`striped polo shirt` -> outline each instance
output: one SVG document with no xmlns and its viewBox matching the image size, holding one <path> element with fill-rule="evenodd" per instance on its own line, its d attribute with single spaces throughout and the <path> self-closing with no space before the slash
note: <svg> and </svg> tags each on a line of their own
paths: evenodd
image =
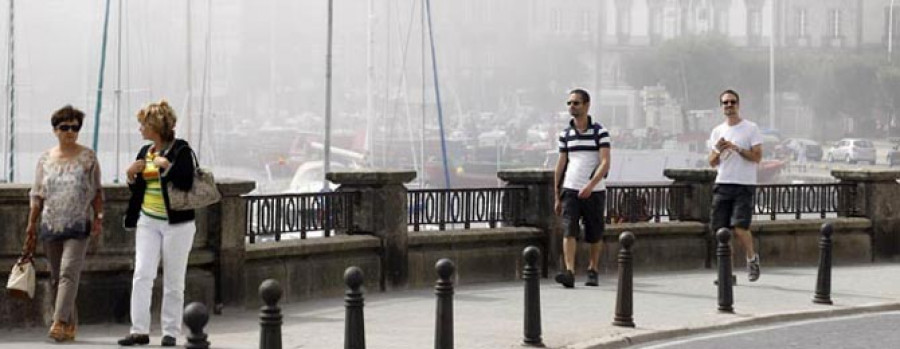
<svg viewBox="0 0 900 349">
<path fill-rule="evenodd" d="M 588 184 L 600 164 L 599 152 L 601 148 L 610 148 L 610 137 L 608 131 L 599 123 L 595 123 L 588 115 L 588 122 L 590 126 L 585 132 L 579 132 L 575 126 L 574 119 L 570 120 L 569 126 L 559 134 L 559 150 L 560 154 L 566 153 L 568 157 L 567 165 L 562 186 L 565 189 L 580 190 Z M 605 190 L 605 180 L 601 180 L 592 190 L 596 192 Z"/>
<path fill-rule="evenodd" d="M 141 209 L 145 215 L 155 219 L 166 220 L 168 219 L 162 191 L 160 176 L 160 168 L 154 164 L 153 160 L 157 155 L 153 152 L 148 151 L 145 160 L 145 166 L 142 175 L 147 184 Z"/>
</svg>

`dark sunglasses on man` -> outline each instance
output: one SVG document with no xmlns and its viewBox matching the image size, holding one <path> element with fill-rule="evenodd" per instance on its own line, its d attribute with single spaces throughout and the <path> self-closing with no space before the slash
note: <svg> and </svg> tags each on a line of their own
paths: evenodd
<svg viewBox="0 0 900 349">
<path fill-rule="evenodd" d="M 81 127 L 80 125 L 57 125 L 56 129 L 62 132 L 67 132 L 71 131 L 72 132 L 79 132 Z"/>
<path fill-rule="evenodd" d="M 739 103 L 735 100 L 726 100 L 721 102 L 721 104 L 724 106 L 732 105 L 736 105 Z"/>
</svg>

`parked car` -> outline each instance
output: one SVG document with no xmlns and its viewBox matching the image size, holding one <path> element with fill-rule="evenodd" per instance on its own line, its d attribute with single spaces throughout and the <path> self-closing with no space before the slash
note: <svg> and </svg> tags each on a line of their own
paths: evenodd
<svg viewBox="0 0 900 349">
<path fill-rule="evenodd" d="M 782 143 L 783 148 L 787 151 L 793 160 L 798 160 L 799 155 L 801 152 L 801 148 L 805 150 L 806 159 L 813 161 L 821 161 L 824 153 L 822 147 L 819 143 L 809 139 L 797 138 L 789 138 Z"/>
<path fill-rule="evenodd" d="M 827 157 L 828 162 L 840 161 L 844 161 L 851 164 L 861 161 L 867 161 L 875 165 L 876 156 L 876 152 L 873 142 L 864 139 L 852 138 L 845 138 L 835 143 L 829 151 Z"/>
<path fill-rule="evenodd" d="M 890 151 L 888 151 L 886 157 L 886 161 L 890 167 L 900 164 L 900 141 L 897 141 Z"/>
</svg>

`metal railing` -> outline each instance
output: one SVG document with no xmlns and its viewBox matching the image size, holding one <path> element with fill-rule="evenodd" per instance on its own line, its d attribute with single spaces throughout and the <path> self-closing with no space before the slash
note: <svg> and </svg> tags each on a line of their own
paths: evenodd
<svg viewBox="0 0 900 349">
<path fill-rule="evenodd" d="M 359 193 L 335 192 L 270 195 L 245 195 L 247 221 L 246 234 L 248 242 L 255 243 L 259 238 L 280 241 L 284 235 L 290 234 L 288 238 L 329 237 L 337 230 L 353 230 L 353 206 L 359 199 Z M 524 220 L 523 213 L 527 205 L 536 204 L 529 201 L 525 187 L 506 187 L 502 188 L 430 189 L 409 190 L 407 194 L 408 226 L 413 231 L 432 229 L 469 229 L 480 226 L 494 228 L 500 223 L 519 224 Z M 860 214 L 856 206 L 857 190 L 856 185 L 841 183 L 818 183 L 814 184 L 785 184 L 761 185 L 756 187 L 754 215 L 778 219 L 780 215 L 793 215 L 795 219 L 813 216 L 824 218 L 829 214 L 840 216 L 852 216 Z M 622 223 L 675 221 L 683 219 L 688 185 L 654 184 L 609 185 L 606 193 L 605 218 L 607 223 Z"/>
<path fill-rule="evenodd" d="M 289 234 L 294 238 L 306 239 L 311 231 L 317 237 L 329 237 L 337 229 L 352 229 L 353 215 L 353 203 L 358 197 L 358 193 L 336 192 L 329 193 L 311 193 L 268 195 L 245 195 L 247 221 L 246 236 L 248 242 L 255 243 L 258 238 L 265 237 L 280 241 L 284 235 Z"/>
<path fill-rule="evenodd" d="M 611 185 L 607 187 L 606 198 L 606 211 L 604 216 L 607 223 L 628 223 L 653 221 L 660 222 L 663 217 L 677 221 L 679 212 L 684 212 L 684 198 L 687 192 L 687 186 L 683 185 L 661 184 L 639 184 L 637 185 Z"/>
<path fill-rule="evenodd" d="M 839 216 L 850 216 L 857 215 L 859 210 L 856 204 L 857 187 L 853 184 L 845 183 L 829 183 L 825 184 L 773 184 L 756 186 L 755 206 L 755 215 L 769 215 L 771 220 L 775 220 L 779 214 L 793 214 L 796 219 L 800 219 L 803 215 L 818 214 L 819 218 L 825 218 L 827 213 L 835 213 Z"/>
<path fill-rule="evenodd" d="M 485 223 L 491 228 L 496 227 L 498 222 L 518 222 L 521 218 L 521 211 L 526 198 L 526 189 L 518 187 L 507 187 L 503 188 L 447 189 L 423 189 L 409 190 L 407 195 L 408 201 L 408 223 L 413 231 L 418 231 L 428 226 L 434 226 L 441 230 L 446 230 L 448 226 L 460 224 L 466 229 L 470 229 L 473 223 Z"/>
</svg>

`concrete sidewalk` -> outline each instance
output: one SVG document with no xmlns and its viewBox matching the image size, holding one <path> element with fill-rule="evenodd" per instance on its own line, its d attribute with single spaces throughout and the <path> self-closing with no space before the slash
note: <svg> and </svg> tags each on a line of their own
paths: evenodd
<svg viewBox="0 0 900 349">
<path fill-rule="evenodd" d="M 611 326 L 614 315 L 616 290 L 614 274 L 601 278 L 601 287 L 591 288 L 582 286 L 584 276 L 580 274 L 576 289 L 564 289 L 549 280 L 544 281 L 541 291 L 544 343 L 551 348 L 607 348 L 726 328 L 857 313 L 900 309 L 900 263 L 838 267 L 833 271 L 832 306 L 812 304 L 816 279 L 816 268 L 768 268 L 763 264 L 761 280 L 749 284 L 743 271 L 738 272 L 738 286 L 734 288 L 735 314 L 718 314 L 714 270 L 635 275 L 634 312 L 635 329 Z M 459 285 L 455 297 L 455 348 L 520 348 L 523 331 L 523 282 Z M 435 299 L 432 289 L 367 295 L 365 310 L 367 348 L 433 348 Z M 283 348 L 343 348 L 343 299 L 335 298 L 284 305 Z M 206 330 L 213 348 L 257 348 L 259 337 L 258 312 L 226 308 L 223 315 L 212 317 Z M 128 325 L 83 325 L 75 343 L 67 344 L 65 348 L 97 348 L 114 346 L 117 339 L 128 333 Z M 45 340 L 46 328 L 0 330 L 0 348 L 55 348 L 59 346 Z M 159 327 L 155 325 L 150 347 L 159 347 Z M 184 345 L 183 336 L 177 343 Z"/>
</svg>

